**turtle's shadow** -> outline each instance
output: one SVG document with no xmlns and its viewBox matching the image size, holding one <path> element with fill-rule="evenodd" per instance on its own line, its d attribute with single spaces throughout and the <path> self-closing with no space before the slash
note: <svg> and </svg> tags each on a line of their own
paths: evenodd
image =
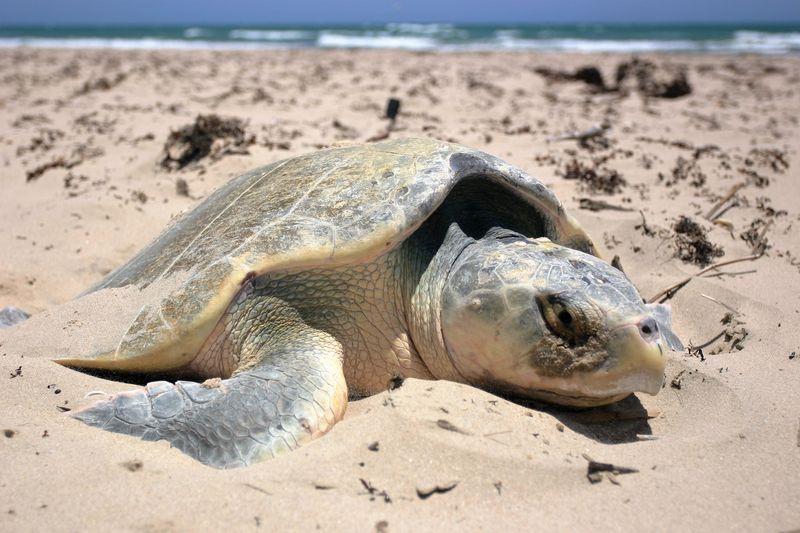
<svg viewBox="0 0 800 533">
<path fill-rule="evenodd" d="M 133 386 L 144 386 L 151 382 L 162 380 L 172 382 L 183 380 L 198 381 L 198 377 L 192 373 L 184 371 L 174 371 L 151 373 L 129 372 L 124 372 L 109 370 L 83 368 L 81 369 L 74 369 L 75 371 L 94 376 L 103 379 L 129 384 Z"/>
<path fill-rule="evenodd" d="M 585 409 L 570 408 L 517 398 L 507 398 L 508 400 L 521 406 L 550 414 L 570 429 L 600 443 L 609 444 L 620 444 L 640 441 L 639 435 L 652 435 L 652 429 L 648 421 L 649 417 L 647 410 L 635 395 L 631 395 L 626 398 L 613 404 L 605 406 Z"/>
</svg>

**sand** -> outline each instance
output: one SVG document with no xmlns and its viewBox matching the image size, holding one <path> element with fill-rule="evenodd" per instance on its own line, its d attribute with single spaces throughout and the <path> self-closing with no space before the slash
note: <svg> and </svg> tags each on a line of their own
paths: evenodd
<svg viewBox="0 0 800 533">
<path fill-rule="evenodd" d="M 615 68 L 629 56 L 514 53 L 437 54 L 388 51 L 305 51 L 213 52 L 0 49 L 0 307 L 13 304 L 35 315 L 0 338 L 0 531 L 69 531 L 344 530 L 348 531 L 473 530 L 790 530 L 800 527 L 800 299 L 798 151 L 800 147 L 800 58 L 741 56 L 650 56 L 660 77 L 677 75 L 670 68 L 683 69 L 693 92 L 678 98 L 647 97 L 629 78 L 620 92 L 539 73 L 541 67 L 568 71 L 587 64 L 598 67 L 613 88 Z M 88 403 L 87 391 L 125 391 L 133 385 L 72 371 L 51 362 L 65 329 L 47 318 L 154 238 L 171 220 L 232 177 L 253 167 L 337 144 L 367 141 L 387 130 L 383 111 L 389 96 L 403 102 L 391 137 L 428 136 L 454 141 L 495 154 L 543 180 L 596 239 L 609 260 L 616 254 L 645 299 L 698 272 L 707 264 L 762 254 L 758 259 L 732 264 L 699 276 L 671 295 L 676 331 L 691 350 L 669 355 L 666 385 L 658 396 L 637 395 L 611 407 L 580 412 L 520 405 L 461 384 L 408 380 L 399 389 L 350 403 L 347 416 L 329 435 L 279 459 L 242 469 L 219 471 L 203 466 L 163 443 L 148 443 L 84 426 L 61 411 Z M 169 133 L 194 122 L 199 113 L 246 120 L 244 137 L 215 146 L 210 156 L 176 171 L 161 166 Z M 590 483 L 584 453 L 595 460 L 639 470 Z M 551 139 L 605 124 L 611 129 L 585 142 Z M 697 235 L 675 232 L 694 228 L 682 216 L 700 225 Z M 441 490 L 424 499 L 417 494 L 437 487 Z"/>
</svg>

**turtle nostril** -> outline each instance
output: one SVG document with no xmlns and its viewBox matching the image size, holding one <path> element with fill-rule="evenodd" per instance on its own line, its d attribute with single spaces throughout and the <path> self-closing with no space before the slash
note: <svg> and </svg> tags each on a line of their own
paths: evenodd
<svg viewBox="0 0 800 533">
<path fill-rule="evenodd" d="M 649 342 L 653 342 L 658 340 L 659 336 L 658 327 L 656 321 L 651 317 L 646 317 L 639 322 L 638 326 L 640 334 L 645 341 Z"/>
</svg>

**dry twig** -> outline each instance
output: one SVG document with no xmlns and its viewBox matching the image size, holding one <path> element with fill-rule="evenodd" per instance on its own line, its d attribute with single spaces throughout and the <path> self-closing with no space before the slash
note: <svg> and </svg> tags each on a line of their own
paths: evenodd
<svg viewBox="0 0 800 533">
<path fill-rule="evenodd" d="M 763 252 L 757 254 L 736 259 L 721 262 L 711 265 L 695 274 L 690 276 L 659 292 L 648 300 L 648 303 L 661 303 L 673 297 L 676 292 L 684 286 L 688 284 L 691 280 L 703 275 L 713 270 L 729 265 L 741 262 L 752 261 L 760 258 L 763 254 Z"/>
<path fill-rule="evenodd" d="M 712 297 L 708 295 L 701 293 L 700 296 L 720 305 L 724 307 L 736 315 L 742 314 L 731 306 Z"/>
<path fill-rule="evenodd" d="M 747 185 L 747 182 L 742 182 L 733 186 L 728 193 L 721 198 L 711 209 L 706 215 L 706 220 L 714 220 L 714 216 L 721 207 L 732 198 L 733 198 L 738 191 Z"/>
</svg>

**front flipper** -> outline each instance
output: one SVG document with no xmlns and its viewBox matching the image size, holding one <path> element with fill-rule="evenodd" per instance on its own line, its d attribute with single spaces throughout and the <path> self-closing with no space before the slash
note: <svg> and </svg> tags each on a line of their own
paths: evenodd
<svg viewBox="0 0 800 533">
<path fill-rule="evenodd" d="M 287 341 L 258 346 L 264 353 L 255 352 L 248 358 L 255 363 L 224 380 L 210 380 L 202 384 L 184 381 L 173 384 L 162 381 L 150 383 L 144 388 L 116 395 L 88 406 L 71 414 L 87 424 L 111 431 L 140 437 L 145 440 L 166 440 L 185 453 L 208 465 L 219 468 L 229 468 L 251 464 L 293 449 L 328 431 L 344 414 L 347 401 L 347 389 L 342 371 L 341 346 L 330 335 L 314 330 L 309 330 Z"/>
</svg>

